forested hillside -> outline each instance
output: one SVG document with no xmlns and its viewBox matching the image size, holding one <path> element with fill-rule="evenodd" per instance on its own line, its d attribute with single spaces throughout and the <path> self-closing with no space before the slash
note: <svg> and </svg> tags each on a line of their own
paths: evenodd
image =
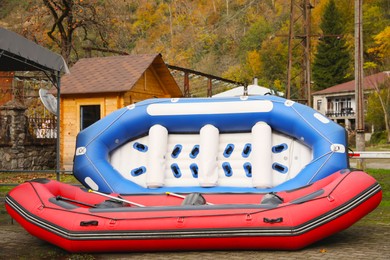
<svg viewBox="0 0 390 260">
<path fill-rule="evenodd" d="M 70 65 L 88 55 L 84 47 L 89 47 L 134 53 L 161 53 L 167 63 L 239 81 L 251 82 L 253 77 L 258 77 L 261 85 L 282 89 L 285 87 L 288 55 L 288 38 L 291 0 L 107 0 L 1 0 L 0 4 L 0 26 L 18 32 L 26 37 L 63 55 Z M 365 61 L 367 66 L 379 70 L 388 69 L 389 38 L 390 4 L 388 0 L 365 0 L 363 8 L 364 16 L 364 35 Z M 346 43 L 347 49 L 353 58 L 354 30 L 354 0 L 335 1 L 343 26 L 342 38 Z M 313 35 L 323 35 L 320 26 L 325 7 L 330 0 L 311 0 L 311 31 Z M 320 37 L 312 37 L 312 54 L 313 60 Z M 92 56 L 112 55 L 112 53 L 93 51 Z M 349 76 L 353 74 L 353 59 L 350 59 L 350 67 Z M 294 54 L 298 60 L 302 53 L 295 50 Z"/>
</svg>

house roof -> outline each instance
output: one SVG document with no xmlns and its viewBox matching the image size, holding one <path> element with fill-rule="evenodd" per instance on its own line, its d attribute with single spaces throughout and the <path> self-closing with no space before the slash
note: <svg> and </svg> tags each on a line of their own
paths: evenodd
<svg viewBox="0 0 390 260">
<path fill-rule="evenodd" d="M 347 82 L 330 87 L 313 93 L 312 95 L 322 95 L 340 93 L 350 92 L 354 92 L 355 90 L 355 80 L 354 80 Z M 374 89 L 374 85 L 379 83 L 383 83 L 384 81 L 390 77 L 390 71 L 385 71 L 387 72 L 382 72 L 368 76 L 364 77 L 364 79 L 363 86 L 364 90 L 369 90 Z"/>
<path fill-rule="evenodd" d="M 0 29 L 0 71 L 36 71 L 42 70 L 54 72 L 61 72 L 68 73 L 69 71 L 66 63 L 62 56 L 51 51 L 33 42 L 14 32 L 1 28 Z"/>
<path fill-rule="evenodd" d="M 180 89 L 163 60 L 161 54 L 143 54 L 139 55 L 131 55 L 89 58 L 80 59 L 70 70 L 70 74 L 66 75 L 62 78 L 61 94 L 76 94 L 118 92 L 124 92 L 129 91 L 148 68 L 152 66 L 167 87 L 175 94 L 179 96 L 182 96 Z"/>
</svg>

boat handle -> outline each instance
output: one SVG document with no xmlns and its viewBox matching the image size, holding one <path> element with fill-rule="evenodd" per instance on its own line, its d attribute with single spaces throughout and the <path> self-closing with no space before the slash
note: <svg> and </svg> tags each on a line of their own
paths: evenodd
<svg viewBox="0 0 390 260">
<path fill-rule="evenodd" d="M 283 218 L 281 217 L 273 219 L 265 218 L 264 216 L 263 221 L 265 223 L 271 223 L 269 224 L 279 223 L 283 222 Z"/>
<path fill-rule="evenodd" d="M 329 202 L 333 202 L 335 200 L 333 196 L 329 194 L 327 197 L 327 198 Z"/>
<path fill-rule="evenodd" d="M 80 222 L 80 226 L 98 226 L 98 221 L 96 220 L 92 220 L 90 221 L 82 221 Z"/>
</svg>

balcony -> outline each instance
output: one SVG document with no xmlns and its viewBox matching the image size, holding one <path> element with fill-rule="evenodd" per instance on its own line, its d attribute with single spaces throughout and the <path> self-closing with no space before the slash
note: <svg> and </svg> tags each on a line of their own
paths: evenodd
<svg viewBox="0 0 390 260">
<path fill-rule="evenodd" d="M 326 112 L 326 116 L 330 118 L 355 118 L 355 113 L 353 109 L 354 108 L 343 108 L 343 109 L 335 111 L 330 110 Z"/>
</svg>

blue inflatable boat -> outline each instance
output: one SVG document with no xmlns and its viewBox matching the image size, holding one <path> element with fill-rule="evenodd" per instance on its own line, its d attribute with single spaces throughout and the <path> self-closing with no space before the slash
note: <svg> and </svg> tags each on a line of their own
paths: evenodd
<svg viewBox="0 0 390 260">
<path fill-rule="evenodd" d="M 186 193 L 191 192 L 216 193 L 227 192 L 237 193 L 246 192 L 271 192 L 296 189 L 310 184 L 348 166 L 346 132 L 343 128 L 311 108 L 295 102 L 278 97 L 268 95 L 264 96 L 248 96 L 225 98 L 203 98 L 151 99 L 128 106 L 112 113 L 79 133 L 77 137 L 73 171 L 76 178 L 87 187 L 101 192 L 126 194 L 176 192 Z"/>
</svg>

